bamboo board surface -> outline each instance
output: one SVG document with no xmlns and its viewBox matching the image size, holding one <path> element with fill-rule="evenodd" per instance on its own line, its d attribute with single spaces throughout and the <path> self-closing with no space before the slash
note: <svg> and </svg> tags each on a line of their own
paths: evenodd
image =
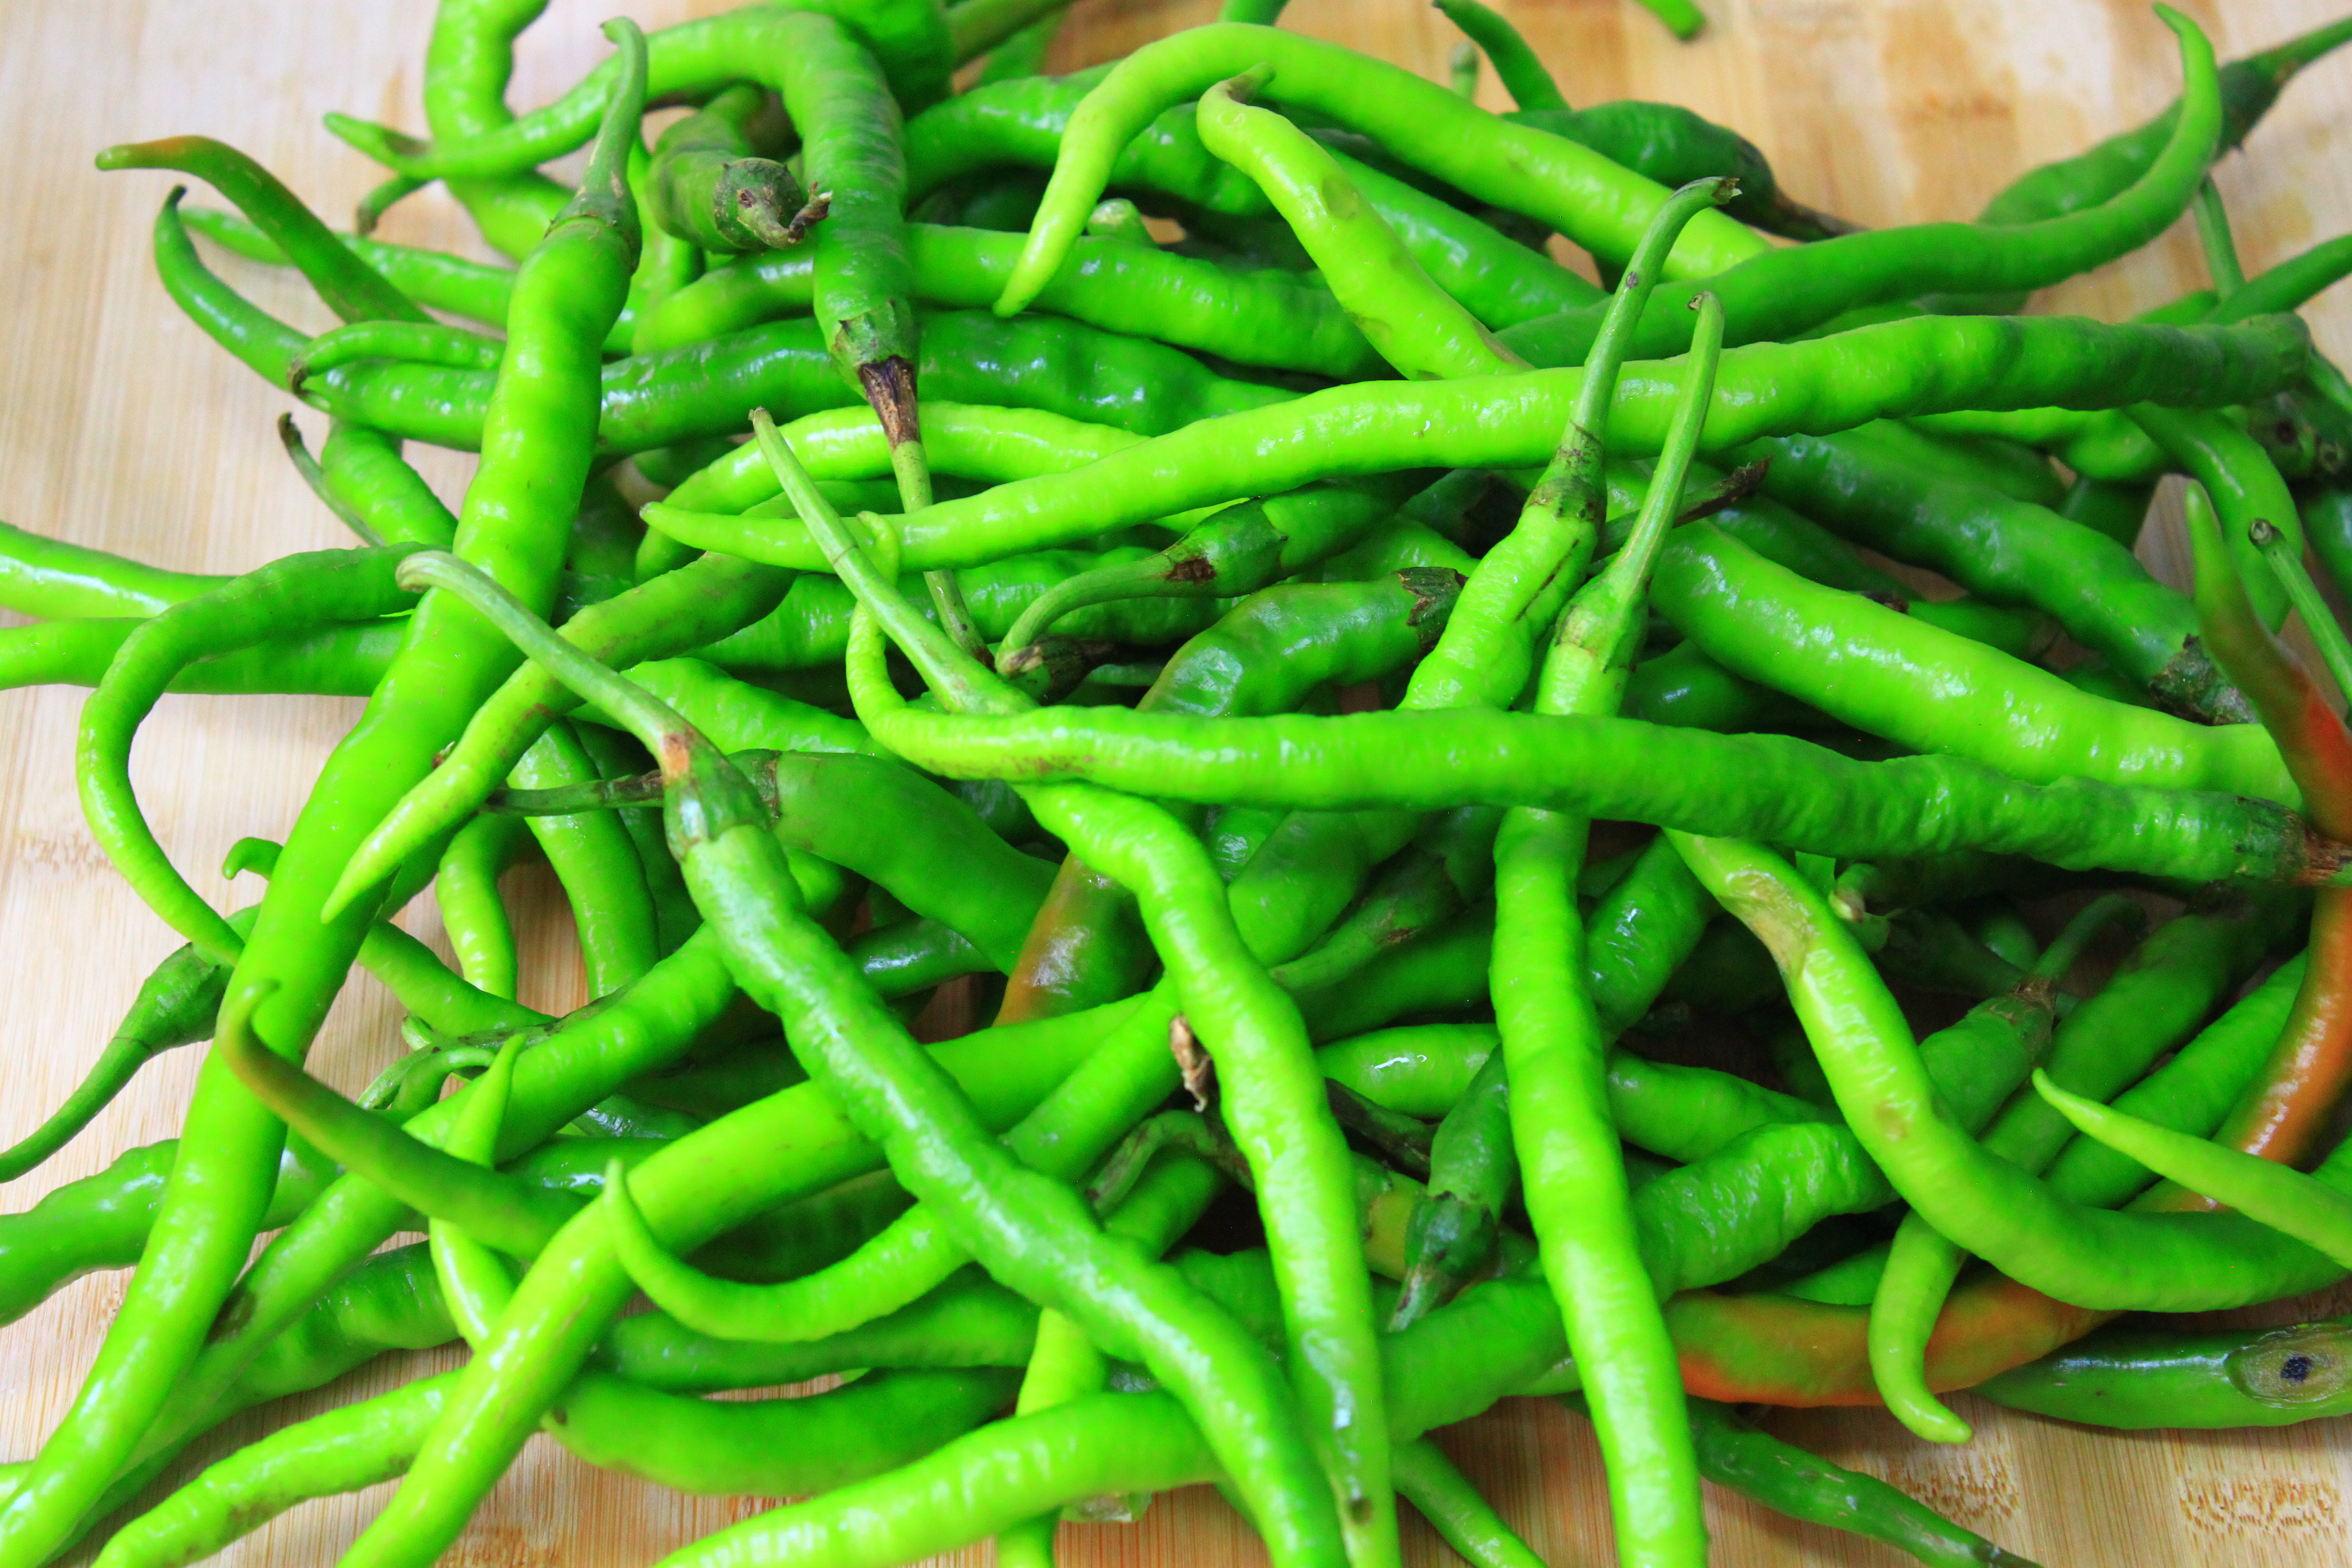
<svg viewBox="0 0 2352 1568">
<path fill-rule="evenodd" d="M 324 213 L 346 213 L 377 172 L 318 128 L 331 108 L 422 129 L 416 95 L 432 5 L 334 0 L 267 8 L 216 0 L 14 0 L 0 25 L 0 518 L 178 569 L 236 573 L 285 552 L 349 542 L 289 470 L 269 426 L 287 401 L 215 348 L 170 305 L 154 279 L 144 239 L 166 175 L 93 173 L 89 155 L 106 143 L 192 131 L 251 150 Z M 1799 198 L 1874 226 L 1970 215 L 2015 172 L 2147 117 L 2177 90 L 2171 40 L 2135 0 L 1704 0 L 1713 28 L 1685 47 L 1624 0 L 1519 0 L 1507 5 L 1579 104 L 1627 95 L 1685 102 L 1758 142 Z M 1901 1485 L 2020 1553 L 2066 1568 L 2319 1567 L 2352 1561 L 2352 1445 L 2341 1422 L 2261 1433 L 2105 1435 L 2009 1415 L 1963 1397 L 1979 1438 L 1956 1450 L 1917 1443 L 1879 1412 L 1786 1414 L 1781 1435 Z M 79 1076 L 172 939 L 103 863 L 76 807 L 70 762 L 80 693 L 56 689 L 0 693 L 0 1146 L 28 1131 Z M 258 898 L 210 870 L 241 836 L 283 837 L 320 761 L 360 709 L 342 700 L 167 698 L 144 730 L 134 773 L 151 820 L 198 889 L 226 909 Z M 539 1437 L 448 1559 L 466 1565 L 634 1564 L 765 1505 L 681 1497 L 583 1468 Z M 2352 225 L 2352 55 L 2312 69 L 2220 174 L 2250 273 Z M 1597 1454 L 1587 1428 L 1551 1405 L 1515 1401 L 1443 1440 L 1538 1550 L 1561 1566 L 1612 1561 Z M 0 1459 L 27 1457 L 66 1408 L 121 1297 L 124 1275 L 85 1278 L 0 1334 Z M 1264 1560 L 1215 1496 L 1199 1489 L 1158 1504 L 1140 1526 L 1066 1529 L 1065 1563 L 1203 1565 Z M 162 1059 L 66 1153 L 4 1194 L 9 1210 L 177 1128 L 199 1053 Z M 1419 0 L 1298 0 L 1286 23 L 1440 76 L 1456 35 Z M 1890 1549 L 1790 1522 L 1716 1491 L 1710 1510 L 1721 1564 L 1894 1564 Z M 2046 295 L 2035 307 L 2116 318 L 2205 281 L 2185 226 L 2149 251 Z M 524 1000 L 552 1011 L 583 999 L 566 914 L 548 876 L 527 868 L 508 884 L 526 943 Z M 602 55 L 605 0 L 557 0 L 524 41 L 512 102 L 546 102 Z M 229 1552 L 238 1568 L 329 1562 L 389 1495 L 383 1488 L 299 1508 Z M 386 994 L 362 975 L 347 989 L 310 1059 L 328 1080 L 352 1091 L 400 1049 Z M 1212 5 L 1081 0 L 1057 47 L 1057 69 L 1106 58 L 1213 11 Z M 2327 19 L 2343 0 L 2192 0 L 2228 58 Z M 391 1358 L 321 1393 L 236 1422 L 198 1450 L 209 1458 L 293 1417 L 455 1363 L 434 1352 Z M 452 203 L 432 191 L 396 209 L 383 237 L 480 253 Z M 331 321 L 287 276 L 231 261 L 222 268 L 266 307 L 314 331 Z M 2352 354 L 2352 289 L 2305 313 L 2331 353 Z M 454 506 L 470 460 L 426 451 L 417 460 Z M 650 27 L 720 6 L 638 0 L 628 9 Z M 1452 1560 L 1416 1521 L 1408 1524 L 1412 1562 Z M 427 942 L 442 940 L 428 900 L 403 919 Z M 944 1561 L 985 1563 L 985 1546 Z M 1506 108 L 1490 75 L 1481 100 Z"/>
</svg>

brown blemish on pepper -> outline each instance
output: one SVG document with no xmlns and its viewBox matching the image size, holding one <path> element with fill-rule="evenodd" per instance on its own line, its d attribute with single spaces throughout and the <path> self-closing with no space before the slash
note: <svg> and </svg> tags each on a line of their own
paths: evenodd
<svg viewBox="0 0 2352 1568">
<path fill-rule="evenodd" d="M 1195 1110 L 1204 1113 L 1210 1109 L 1213 1080 L 1213 1063 L 1201 1045 L 1184 1016 L 1180 1014 L 1171 1019 L 1169 1034 L 1170 1048 L 1179 1066 L 1182 1086 L 1192 1098 Z"/>
<path fill-rule="evenodd" d="M 888 443 L 893 448 L 920 439 L 914 368 L 903 356 L 894 355 L 878 362 L 856 366 L 860 387 L 883 426 Z"/>
</svg>

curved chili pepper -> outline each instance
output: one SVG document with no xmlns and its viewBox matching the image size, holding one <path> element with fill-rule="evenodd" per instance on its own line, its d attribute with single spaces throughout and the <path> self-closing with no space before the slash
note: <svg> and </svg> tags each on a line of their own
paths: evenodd
<svg viewBox="0 0 2352 1568">
<path fill-rule="evenodd" d="M 1425 275 L 1384 220 L 1362 202 L 1331 155 L 1286 119 L 1241 101 L 1264 85 L 1270 72 L 1261 68 L 1208 88 L 1199 101 L 1199 129 L 1208 150 L 1252 176 L 1307 249 L 1340 306 L 1380 353 L 1409 379 L 1494 374 L 1521 368 L 1524 362 L 1502 349 L 1484 326 Z"/>
<path fill-rule="evenodd" d="M 2171 225 L 2188 208 L 2216 151 L 2222 115 L 2211 46 L 2194 23 L 2167 5 L 2157 15 L 2179 37 L 2185 82 L 2182 107 L 2163 153 L 2134 182 L 2096 206 L 2023 225 L 1930 225 L 1853 233 L 1805 246 L 1772 248 L 1706 277 L 1669 287 L 1654 301 L 1636 331 L 1634 354 L 1644 359 L 1679 353 L 1690 342 L 1688 300 L 1701 288 L 1721 299 L 1727 314 L 1727 341 L 1737 344 L 1792 336 L 1851 309 L 1909 299 L 1921 288 L 2042 287 L 2138 248 Z M 1502 335 L 1505 344 L 1535 363 L 1552 365 L 1578 363 L 1599 327 L 1597 306 L 1563 316 L 1521 323 Z"/>
<path fill-rule="evenodd" d="M 706 105 L 667 128 L 654 149 L 648 182 L 648 217 L 666 232 L 713 252 L 732 253 L 795 246 L 826 212 L 784 164 L 755 154 L 752 123 L 766 108 L 763 89 L 745 82 L 722 90 Z"/>
<path fill-rule="evenodd" d="M 310 623 L 365 620 L 389 614 L 403 602 L 392 571 L 407 549 L 331 552 L 289 557 L 164 612 L 131 633 L 84 710 L 77 749 L 79 783 L 90 830 L 131 884 L 172 927 L 219 962 L 236 963 L 244 942 L 187 884 L 152 836 L 136 802 L 128 768 L 137 729 L 183 668 L 199 658 L 248 646 L 264 631 L 278 633 Z"/>
<path fill-rule="evenodd" d="M 2352 1200 L 2343 1189 L 2352 1186 L 2352 1156 L 2339 1168 L 2331 1157 L 2308 1176 L 2274 1162 L 2170 1130 L 2060 1089 L 2043 1074 L 2036 1073 L 2035 1089 L 2081 1131 L 2218 1205 L 2224 1204 L 2323 1252 L 2347 1268 L 2352 1268 Z"/>
<path fill-rule="evenodd" d="M 1392 1461 L 1400 1493 L 1408 1500 L 1456 1554 L 1482 1568 L 1541 1568 L 1544 1561 L 1519 1539 L 1477 1490 L 1433 1443 L 1423 1438 L 1396 1445 Z"/>
<path fill-rule="evenodd" d="M 146 1061 L 166 1050 L 209 1038 L 227 979 L 227 968 L 190 943 L 174 950 L 143 982 L 131 1006 L 84 1078 L 46 1121 L 0 1153 L 0 1183 L 10 1182 L 34 1170 L 77 1135 L 131 1079 Z M 232 931 L 251 927 L 252 910 L 243 910 L 228 918 Z"/>
<path fill-rule="evenodd" d="M 445 0 L 437 5 L 425 56 L 422 97 L 427 123 L 435 136 L 467 136 L 488 132 L 514 120 L 504 97 L 512 72 L 514 39 L 544 10 L 544 0 Z M 520 170 L 498 176 L 450 181 L 449 187 L 491 247 L 520 261 L 528 255 L 562 212 L 571 193 L 536 171 Z"/>
<path fill-rule="evenodd" d="M 464 369 L 496 370 L 503 350 L 498 340 L 442 323 L 377 320 L 362 321 L 319 335 L 289 365 L 289 387 L 299 394 L 307 376 L 367 359 L 388 359 Z"/>
<path fill-rule="evenodd" d="M 277 179 L 247 154 L 209 138 L 189 136 L 109 148 L 98 156 L 100 169 L 170 168 L 203 177 L 229 197 L 310 282 L 331 309 L 348 321 L 380 320 L 433 325 L 432 319 L 341 242 Z"/>
<path fill-rule="evenodd" d="M 1979 213 L 1979 223 L 2004 225 L 2032 222 L 2075 211 L 2102 201 L 2138 178 L 2173 135 L 2184 106 L 2177 100 L 2154 119 L 2110 137 L 2081 153 L 2036 167 L 2002 188 Z M 2215 157 L 2238 147 L 2301 69 L 2352 39 L 2352 21 L 2336 21 L 2223 67 L 2218 76 L 2222 119 Z M 2023 308 L 2023 295 L 2006 292 L 1958 297 L 1932 296 L 1922 302 L 1932 310 L 2005 314 Z"/>
<path fill-rule="evenodd" d="M 496 884 L 521 851 L 528 834 L 524 824 L 486 816 L 467 823 L 450 837 L 436 868 L 436 899 L 460 972 L 468 982 L 495 995 L 513 997 L 519 985 L 519 963 L 513 929 Z"/>
<path fill-rule="evenodd" d="M 1438 8 L 1490 59 L 1504 88 L 1521 110 L 1568 110 L 1568 101 L 1535 52 L 1507 17 L 1476 0 L 1443 0 Z"/>
<path fill-rule="evenodd" d="M 1613 263 L 1627 258 L 1666 195 L 1665 190 L 1573 142 L 1489 116 L 1437 85 L 1332 45 L 1271 29 L 1217 23 L 1145 46 L 1117 65 L 1071 115 L 1055 168 L 1022 261 L 995 309 L 1007 316 L 1024 307 L 1059 267 L 1097 199 L 1118 152 L 1166 106 L 1203 93 L 1217 82 L 1265 64 L 1272 67 L 1289 102 L 1333 114 L 1476 197 L 1543 220 Z M 1711 273 L 1757 252 L 1762 243 L 1718 215 L 1706 215 L 1689 227 L 1685 247 L 1666 266 L 1670 275 Z"/>
</svg>

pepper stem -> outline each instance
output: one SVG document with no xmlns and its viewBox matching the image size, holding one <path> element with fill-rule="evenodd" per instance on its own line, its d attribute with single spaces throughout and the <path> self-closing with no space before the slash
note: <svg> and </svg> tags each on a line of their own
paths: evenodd
<svg viewBox="0 0 2352 1568">
<path fill-rule="evenodd" d="M 2309 636 L 2341 691 L 2352 698 L 2352 650 L 2335 615 L 2305 566 L 2294 543 L 2283 531 L 2260 519 L 2250 528 L 2250 537 L 2301 616 Z"/>
<path fill-rule="evenodd" d="M 1541 713 L 1613 712 L 1643 622 L 1647 586 L 1658 553 L 1676 519 L 1678 504 L 1712 397 L 1725 329 L 1725 312 L 1717 295 L 1704 291 L 1691 301 L 1699 317 L 1675 409 L 1633 533 L 1600 574 L 1574 595 L 1562 617 L 1538 683 L 1536 710 Z"/>
</svg>

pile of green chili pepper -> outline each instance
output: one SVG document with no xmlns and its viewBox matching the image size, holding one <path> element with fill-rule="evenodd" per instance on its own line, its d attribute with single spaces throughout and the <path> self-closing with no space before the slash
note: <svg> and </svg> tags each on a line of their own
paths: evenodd
<svg viewBox="0 0 2352 1568">
<path fill-rule="evenodd" d="M 176 938 L 77 1089 L 0 1155 L 0 1182 L 36 1172 L 164 1050 L 211 1041 L 181 1132 L 0 1218 L 0 1319 L 89 1270 L 133 1268 L 97 1363 L 37 1455 L 0 1468 L 0 1568 L 92 1550 L 107 1568 L 193 1562 L 309 1499 L 399 1481 L 346 1563 L 434 1563 L 536 1432 L 589 1462 L 690 1491 L 800 1498 L 672 1552 L 675 1566 L 896 1564 L 992 1538 L 999 1563 L 1051 1568 L 1060 1522 L 1133 1521 L 1165 1489 L 1217 1484 L 1284 1568 L 1394 1568 L 1401 1496 L 1475 1564 L 1540 1562 L 1426 1434 L 1516 1394 L 1560 1397 L 1595 1425 L 1622 1563 L 1704 1563 L 1703 1479 L 1940 1564 L 2024 1563 L 1893 1489 L 1772 1437 L 1764 1406 L 1881 1404 L 1923 1438 L 1968 1440 L 1947 1391 L 2092 1426 L 2268 1426 L 2352 1412 L 2352 1324 L 2187 1336 L 2118 1318 L 2290 1300 L 2352 1271 L 2352 743 L 2335 693 L 2352 686 L 2352 389 L 2293 312 L 2352 269 L 2352 239 L 2246 277 L 2209 172 L 2352 20 L 2227 65 L 2176 11 L 2179 99 L 2148 125 L 2023 174 L 1975 220 L 1868 231 L 1801 204 L 1739 135 L 1669 104 L 1571 105 L 1511 23 L 1476 0 L 1439 0 L 1465 37 L 1448 84 L 1277 27 L 1280 0 L 1228 0 L 1219 20 L 1055 77 L 1055 0 L 768 0 L 653 33 L 610 22 L 611 58 L 556 102 L 518 114 L 505 86 L 536 0 L 440 0 L 423 80 L 428 138 L 331 116 L 389 175 L 342 234 L 236 148 L 193 136 L 107 149 L 99 168 L 177 170 L 228 206 L 162 197 L 152 241 L 161 284 L 205 333 L 328 424 L 287 453 L 352 542 L 218 577 L 172 573 L 0 523 L 0 685 L 84 685 L 78 786 L 94 839 Z M 236 847 L 267 890 L 226 914 L 193 890 L 132 786 L 137 731 L 171 692 L 363 695 L 285 841 Z M 2193 215 L 2212 286 L 2126 323 L 2014 314 L 2028 293 L 2130 254 Z M 213 1426 L 391 1352 L 461 1342 L 462 1365 L 289 1425 L 147 1492 Z M 573 915 L 588 1005 L 558 1018 L 524 1006 L 503 872 L 528 857 L 551 868 Z M 355 966 L 397 997 L 404 1054 L 355 1100 L 313 1078 L 304 1053 Z M 371 238 L 377 216 L 439 184 L 511 268 Z M 2134 554 L 2158 479 L 2185 476 L 2194 589 L 2163 584 Z M 294 267 L 343 325 L 308 336 L 241 291 L 255 263 Z M 411 440 L 480 454 L 454 512 L 403 456 Z M 429 889 L 448 956 L 392 922 Z M 827 1393 L 709 1399 L 841 1374 Z M 2333 687 L 2278 640 L 2294 617 Z M 1517 109 L 1475 106 L 1482 59 Z M 542 168 L 585 147 L 576 187 Z"/>
</svg>

